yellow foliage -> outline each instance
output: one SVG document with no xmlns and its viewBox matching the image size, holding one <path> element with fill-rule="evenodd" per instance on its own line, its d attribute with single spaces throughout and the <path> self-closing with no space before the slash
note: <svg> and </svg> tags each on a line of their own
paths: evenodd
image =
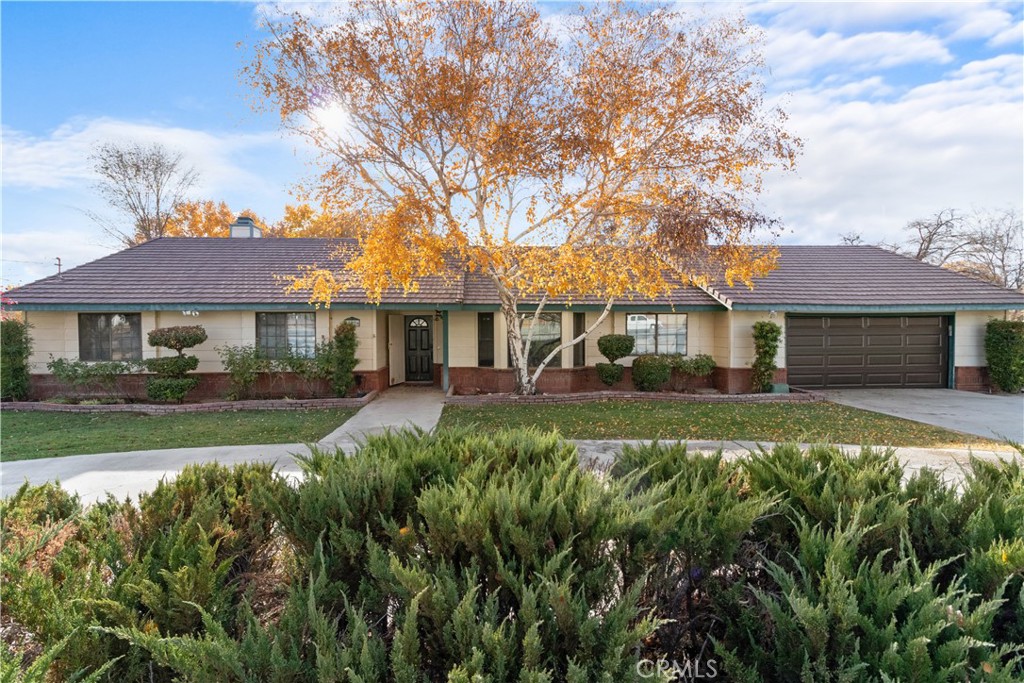
<svg viewBox="0 0 1024 683">
<path fill-rule="evenodd" d="M 245 74 L 263 104 L 277 107 L 284 125 L 309 138 L 322 154 L 316 195 L 323 205 L 319 214 L 308 206 L 290 207 L 283 222 L 318 235 L 329 206 L 345 216 L 373 217 L 354 220 L 360 248 L 338 274 L 312 266 L 289 286 L 324 304 L 342 288 L 358 282 L 377 301 L 390 287 L 410 294 L 425 276 L 453 277 L 467 270 L 482 273 L 495 284 L 506 313 L 522 299 L 653 297 L 680 283 L 751 282 L 774 267 L 775 250 L 751 246 L 754 236 L 778 227 L 753 209 L 764 172 L 792 166 L 802 144 L 784 129 L 785 114 L 764 104 L 758 34 L 739 18 L 691 19 L 673 10 L 622 3 L 588 3 L 550 23 L 529 3 L 354 0 L 331 8 L 337 15 L 315 22 L 299 13 L 274 25 L 274 37 L 260 44 Z M 340 108 L 346 112 L 345 125 L 323 125 L 322 111 Z"/>
<path fill-rule="evenodd" d="M 283 218 L 269 229 L 268 236 L 277 237 L 309 237 L 330 238 L 353 237 L 357 236 L 361 221 L 356 213 L 332 211 L 323 206 L 319 211 L 306 203 L 295 205 L 285 205 Z"/>
<path fill-rule="evenodd" d="M 266 224 L 253 212 L 247 209 L 237 214 L 223 201 L 217 203 L 211 200 L 184 201 L 175 206 L 175 210 L 168 224 L 165 235 L 175 237 L 229 237 L 229 225 L 240 215 L 252 217 L 259 228 L 266 230 Z"/>
</svg>

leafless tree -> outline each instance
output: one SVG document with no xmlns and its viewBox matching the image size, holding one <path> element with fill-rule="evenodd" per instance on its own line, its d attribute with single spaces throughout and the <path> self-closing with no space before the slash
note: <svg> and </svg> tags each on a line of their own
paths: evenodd
<svg viewBox="0 0 1024 683">
<path fill-rule="evenodd" d="M 121 215 L 121 220 L 113 220 L 94 213 L 88 214 L 110 235 L 126 246 L 132 246 L 164 235 L 176 206 L 183 201 L 198 179 L 198 171 L 184 163 L 183 155 L 159 144 L 121 143 L 108 142 L 98 145 L 89 156 L 94 170 L 99 176 L 96 186 L 97 192 Z"/>
<path fill-rule="evenodd" d="M 945 209 L 928 218 L 913 221 L 904 228 L 910 235 L 903 243 L 879 245 L 903 254 L 1011 289 L 1024 289 L 1024 232 L 1020 213 L 1014 209 L 992 210 L 976 210 L 970 214 L 963 214 L 954 209 Z"/>
</svg>

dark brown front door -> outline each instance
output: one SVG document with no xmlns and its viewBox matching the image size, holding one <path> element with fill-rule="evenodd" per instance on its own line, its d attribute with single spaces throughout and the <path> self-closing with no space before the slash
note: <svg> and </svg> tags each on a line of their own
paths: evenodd
<svg viewBox="0 0 1024 683">
<path fill-rule="evenodd" d="M 433 376 L 432 370 L 433 360 L 432 340 L 430 318 L 423 316 L 406 316 L 406 381 L 431 381 Z"/>
<path fill-rule="evenodd" d="M 792 316 L 787 318 L 787 372 L 789 384 L 801 388 L 907 387 L 922 388 L 946 388 L 948 379 L 948 318 L 944 316 L 868 316 L 860 317 L 824 316 L 802 317 Z"/>
</svg>

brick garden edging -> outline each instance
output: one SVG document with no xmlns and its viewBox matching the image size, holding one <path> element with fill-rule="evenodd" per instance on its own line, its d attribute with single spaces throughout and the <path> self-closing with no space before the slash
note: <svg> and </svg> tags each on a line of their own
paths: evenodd
<svg viewBox="0 0 1024 683">
<path fill-rule="evenodd" d="M 376 398 L 379 392 L 374 390 L 359 398 L 285 399 L 224 401 L 187 404 L 104 404 L 95 405 L 63 404 L 40 402 L 10 402 L 0 404 L 0 409 L 18 412 L 120 413 L 140 413 L 150 415 L 158 415 L 176 413 L 229 412 L 245 410 L 294 410 L 328 408 L 360 408 Z"/>
<path fill-rule="evenodd" d="M 446 404 L 453 405 L 530 404 L 556 404 L 579 403 L 607 400 L 622 400 L 633 401 L 637 400 L 691 403 L 800 403 L 819 402 L 825 400 L 822 394 L 810 391 L 803 391 L 785 394 L 760 393 L 756 394 L 692 394 L 661 392 L 616 391 L 601 391 L 570 394 L 546 394 L 527 396 L 520 396 L 509 394 L 454 395 L 450 392 L 446 399 Z"/>
</svg>

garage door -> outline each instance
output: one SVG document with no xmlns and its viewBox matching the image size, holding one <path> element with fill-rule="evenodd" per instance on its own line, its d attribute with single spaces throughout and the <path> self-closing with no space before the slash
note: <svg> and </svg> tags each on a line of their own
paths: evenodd
<svg viewBox="0 0 1024 683">
<path fill-rule="evenodd" d="M 948 333 L 948 320 L 946 316 L 915 317 L 800 317 L 787 317 L 787 354 L 788 380 L 791 385 L 802 388 L 894 387 L 941 388 L 947 387 Z"/>
</svg>

